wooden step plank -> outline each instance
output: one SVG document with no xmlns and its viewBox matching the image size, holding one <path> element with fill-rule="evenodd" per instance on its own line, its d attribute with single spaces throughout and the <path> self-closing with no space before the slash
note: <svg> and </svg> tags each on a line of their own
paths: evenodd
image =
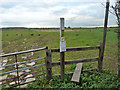
<svg viewBox="0 0 120 90">
<path fill-rule="evenodd" d="M 84 63 L 78 63 L 76 66 L 76 67 L 71 80 L 73 82 L 77 82 L 78 83 L 80 79 L 81 69 L 82 71 L 82 64 Z"/>
</svg>

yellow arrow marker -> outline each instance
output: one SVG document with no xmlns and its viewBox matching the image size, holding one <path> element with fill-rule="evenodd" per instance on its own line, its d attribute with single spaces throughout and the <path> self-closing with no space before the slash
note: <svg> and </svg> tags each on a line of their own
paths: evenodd
<svg viewBox="0 0 120 90">
<path fill-rule="evenodd" d="M 64 37 L 64 29 L 61 29 L 61 37 Z"/>
</svg>

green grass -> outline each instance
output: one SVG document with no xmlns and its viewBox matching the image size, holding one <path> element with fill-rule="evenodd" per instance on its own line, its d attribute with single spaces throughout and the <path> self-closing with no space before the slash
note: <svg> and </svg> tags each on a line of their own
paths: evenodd
<svg viewBox="0 0 120 90">
<path fill-rule="evenodd" d="M 59 42 L 59 29 L 3 29 L 2 32 L 2 48 L 4 53 L 9 53 L 18 51 L 22 51 L 32 49 L 39 48 L 47 46 L 50 48 L 48 49 L 55 48 L 59 48 L 60 40 Z M 90 46 L 99 46 L 101 41 L 102 41 L 103 35 L 103 28 L 89 28 L 91 29 L 86 28 L 82 29 L 84 28 L 77 29 L 73 28 L 75 29 L 66 29 L 64 30 L 69 32 L 65 32 L 65 36 L 66 44 L 67 47 L 73 47 Z M 114 31 L 117 29 L 115 28 L 108 28 L 107 36 L 106 41 L 105 52 L 104 56 L 103 67 L 104 69 L 108 69 L 112 72 L 116 74 L 117 72 L 117 35 Z M 87 51 L 83 51 L 69 52 L 65 52 L 65 60 L 75 60 L 85 58 L 89 58 L 96 57 L 99 55 L 99 51 L 97 50 L 91 50 Z M 40 57 L 45 57 L 45 51 L 40 51 L 42 52 L 35 52 L 34 57 L 30 57 L 24 60 L 20 57 L 23 56 L 28 55 L 31 53 L 19 55 L 18 60 L 19 62 L 22 61 L 33 59 Z M 52 61 L 55 62 L 60 60 L 60 54 L 58 53 L 53 53 L 52 56 Z M 74 70 L 70 68 L 76 65 L 67 65 L 65 66 L 65 70 L 66 74 L 68 72 L 74 71 Z M 60 67 L 58 66 L 54 67 L 53 68 L 53 75 L 56 74 L 60 74 Z M 97 62 L 92 62 L 94 63 L 86 63 L 82 66 L 90 65 L 93 67 L 97 68 Z M 46 68 L 44 67 L 42 68 L 31 69 L 32 71 L 37 70 L 35 71 L 41 70 Z M 47 32 L 43 30 L 57 30 L 58 32 Z M 12 58 L 13 60 L 13 62 L 9 62 L 8 64 L 15 62 L 14 57 L 8 57 L 9 59 Z M 46 62 L 44 61 L 46 60 L 40 60 L 42 61 L 38 61 L 37 64 Z M 69 30 L 74 30 L 71 32 L 67 31 Z M 31 34 L 34 34 L 32 37 Z M 37 35 L 40 34 L 40 36 Z M 8 33 L 8 37 L 7 35 Z M 22 33 L 22 37 L 21 35 Z M 17 34 L 19 35 L 16 35 Z M 8 68 L 9 70 L 9 67 Z"/>
<path fill-rule="evenodd" d="M 39 29 L 3 29 L 2 32 L 2 45 L 4 53 L 8 53 L 18 51 L 28 50 L 30 49 L 43 47 L 47 46 L 50 48 L 48 49 L 55 48 L 59 48 L 59 32 L 44 32 Z M 71 30 L 78 30 L 74 32 L 65 32 L 65 36 L 66 44 L 67 47 L 72 47 L 89 46 L 99 46 L 103 36 L 103 28 L 89 28 L 91 29 L 86 28 L 86 29 L 81 28 L 79 29 L 68 29 Z M 116 66 L 117 60 L 117 35 L 114 31 L 117 29 L 113 28 L 109 28 L 107 29 L 111 31 L 109 31 L 107 32 L 106 45 L 104 61 L 104 68 L 110 68 L 111 71 L 117 71 L 117 64 Z M 98 50 L 94 50 L 90 51 L 90 50 L 88 51 L 70 52 L 66 52 L 66 60 L 78 59 L 83 58 L 95 57 L 98 56 Z M 59 54 L 53 54 L 53 61 L 59 61 Z M 46 54 L 41 52 L 40 54 L 36 52 L 36 53 L 35 57 L 40 56 L 46 56 L 44 55 Z M 31 36 L 31 34 L 34 34 L 34 36 Z M 45 30 L 50 30 L 48 29 L 42 29 Z M 60 29 L 56 29 L 54 30 L 58 30 Z M 8 34 L 8 36 L 5 35 Z M 15 35 L 18 34 L 18 36 Z M 40 34 L 40 36 L 37 35 Z M 112 65 L 113 67 L 110 66 Z M 66 30 L 68 30 L 67 28 Z M 22 33 L 22 37 L 21 35 Z"/>
<path fill-rule="evenodd" d="M 81 74 L 81 78 L 79 83 L 75 83 L 71 82 L 71 78 L 73 77 L 66 75 L 65 76 L 62 80 L 61 78 L 57 76 L 53 76 L 53 79 L 50 80 L 49 84 L 48 84 L 46 79 L 44 79 L 46 78 L 42 79 L 38 77 L 36 81 L 28 85 L 28 88 L 32 88 L 30 89 L 35 88 L 119 88 L 120 84 L 120 81 L 117 76 L 112 73 L 107 73 L 109 72 L 105 70 L 105 71 L 101 73 L 95 72 L 97 71 L 92 71 L 88 73 L 83 73 Z"/>
</svg>

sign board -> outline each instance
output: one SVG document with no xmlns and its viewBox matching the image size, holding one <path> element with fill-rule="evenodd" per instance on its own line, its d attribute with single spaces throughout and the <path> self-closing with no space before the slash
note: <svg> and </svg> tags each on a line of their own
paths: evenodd
<svg viewBox="0 0 120 90">
<path fill-rule="evenodd" d="M 66 50 L 66 41 L 60 41 L 60 52 L 65 52 Z"/>
<path fill-rule="evenodd" d="M 64 36 L 65 35 L 64 28 L 64 18 L 60 18 L 60 52 L 65 52 L 66 50 L 66 42 Z"/>
</svg>

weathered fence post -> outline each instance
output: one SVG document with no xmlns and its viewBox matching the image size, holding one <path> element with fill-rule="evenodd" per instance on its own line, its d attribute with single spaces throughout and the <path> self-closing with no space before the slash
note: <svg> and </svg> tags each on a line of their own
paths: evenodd
<svg viewBox="0 0 120 90">
<path fill-rule="evenodd" d="M 18 85 L 20 88 L 19 76 L 18 68 L 18 64 L 17 63 L 16 65 L 17 73 Z M 17 62 L 17 55 L 15 55 L 15 56 L 16 64 Z"/>
<path fill-rule="evenodd" d="M 107 31 L 107 25 L 108 21 L 109 7 L 109 2 L 110 4 L 109 0 L 107 0 L 106 3 L 106 10 L 105 15 L 104 28 L 103 39 L 101 47 L 100 55 L 99 60 L 100 58 L 99 62 L 101 62 L 97 64 L 101 64 L 98 66 L 100 66 L 99 71 L 100 73 L 102 69 L 102 66 L 104 54 L 105 44 Z"/>
<path fill-rule="evenodd" d="M 101 41 L 100 43 L 99 53 L 98 66 L 98 72 L 101 72 L 102 68 L 102 59 L 101 58 L 102 56 L 101 51 L 102 53 L 101 49 L 102 51 L 102 45 L 103 45 Z"/>
<path fill-rule="evenodd" d="M 49 51 L 47 46 L 46 54 L 46 58 L 45 62 L 46 66 L 46 77 L 48 81 L 49 82 L 52 77 L 52 64 L 51 55 L 51 51 L 50 49 Z"/>
<path fill-rule="evenodd" d="M 61 63 L 60 61 L 61 73 L 61 78 L 63 78 L 65 73 L 65 69 L 64 71 L 65 66 L 65 62 L 64 57 L 65 59 L 64 55 L 65 57 L 64 52 L 60 52 L 60 59 Z"/>
<path fill-rule="evenodd" d="M 65 73 L 64 71 L 65 65 L 65 59 L 64 61 L 65 57 L 64 58 L 65 54 L 64 52 L 66 51 L 66 43 L 64 35 L 65 31 L 64 33 L 64 18 L 60 18 L 60 60 L 61 74 L 61 78 L 63 78 Z"/>
</svg>

